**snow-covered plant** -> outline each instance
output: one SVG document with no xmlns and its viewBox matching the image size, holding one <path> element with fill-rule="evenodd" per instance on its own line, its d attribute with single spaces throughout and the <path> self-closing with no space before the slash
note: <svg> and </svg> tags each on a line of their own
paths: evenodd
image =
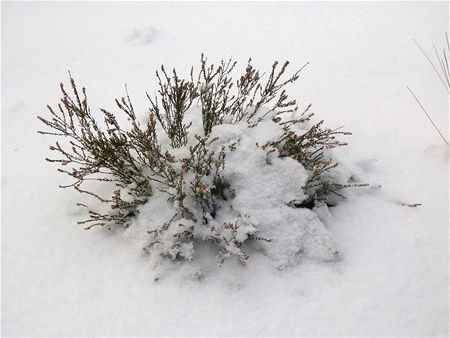
<svg viewBox="0 0 450 338">
<path fill-rule="evenodd" d="M 61 83 L 62 98 L 57 111 L 48 106 L 52 118 L 38 117 L 44 124 L 53 130 L 39 133 L 61 137 L 50 149 L 59 154 L 60 158 L 46 160 L 60 164 L 59 171 L 70 175 L 75 181 L 61 188 L 72 187 L 83 194 L 91 196 L 108 206 L 107 210 L 99 211 L 82 203 L 78 204 L 89 209 L 88 218 L 78 223 L 88 225 L 86 229 L 97 225 L 130 227 L 140 212 L 165 195 L 171 215 L 157 225 L 160 219 L 148 220 L 147 234 L 149 238 L 144 250 L 154 256 L 193 261 L 196 243 L 203 242 L 218 248 L 218 263 L 236 255 L 243 264 L 250 256 L 244 251 L 247 241 L 256 240 L 269 246 L 283 238 L 290 244 L 278 249 L 284 255 L 278 264 L 285 265 L 298 251 L 310 252 L 311 257 L 320 252 L 327 257 L 334 257 L 337 251 L 316 217 L 309 213 L 292 211 L 323 206 L 330 194 L 341 196 L 338 191 L 351 185 L 330 174 L 338 164 L 329 156 L 329 150 L 347 144 L 338 140 L 337 136 L 351 134 L 324 127 L 324 120 L 313 124 L 309 107 L 299 114 L 297 102 L 288 98 L 285 87 L 299 78 L 300 70 L 285 78 L 288 62 L 280 66 L 275 61 L 266 79 L 248 62 L 243 74 L 234 81 L 232 76 L 237 64 L 233 60 L 221 61 L 218 67 L 207 64 L 207 60 L 202 54 L 199 73 L 196 77 L 192 68 L 188 79 L 181 79 L 175 69 L 170 77 L 163 66 L 156 74 L 160 89 L 150 101 L 150 109 L 145 126 L 139 122 L 128 94 L 124 98 L 116 99 L 117 106 L 126 116 L 131 125 L 126 128 L 120 125 L 115 114 L 103 109 L 104 129 L 94 118 L 88 106 L 85 87 L 80 92 L 70 75 L 71 96 Z M 90 182 L 95 181 L 109 187 L 110 197 L 103 197 Z M 308 241 L 320 244 L 324 248 L 312 250 L 305 246 Z"/>
<path fill-rule="evenodd" d="M 278 122 L 282 126 L 283 132 L 279 139 L 268 143 L 265 147 L 269 146 L 273 147 L 270 151 L 277 149 L 280 157 L 290 157 L 301 163 L 309 173 L 308 178 L 303 188 L 309 197 L 298 204 L 293 204 L 299 207 L 313 208 L 317 201 L 326 201 L 329 194 L 335 194 L 342 197 L 337 191 L 348 187 L 365 186 L 367 184 L 343 184 L 330 178 L 328 174 L 331 170 L 337 167 L 338 163 L 325 155 L 325 150 L 347 145 L 348 144 L 337 139 L 338 135 L 352 135 L 348 132 L 340 131 L 341 128 L 333 129 L 323 128 L 323 119 L 317 123 L 312 125 L 307 131 L 301 130 L 301 132 L 296 131 L 296 127 L 310 121 L 313 115 L 309 110 L 311 106 L 308 106 L 300 118 L 289 119 L 283 122 Z"/>
<path fill-rule="evenodd" d="M 51 128 L 51 132 L 38 131 L 42 134 L 62 136 L 62 141 L 69 139 L 64 148 L 58 141 L 49 149 L 58 153 L 61 158 L 55 159 L 48 159 L 46 161 L 60 163 L 59 171 L 65 173 L 75 179 L 71 184 L 59 186 L 63 188 L 72 187 L 81 193 L 89 195 L 104 203 L 110 204 L 111 210 L 106 213 L 100 213 L 89 209 L 89 218 L 78 223 L 89 224 L 88 228 L 98 225 L 106 226 L 110 228 L 112 224 L 127 226 L 131 217 L 136 216 L 138 212 L 137 207 L 146 202 L 152 193 L 151 179 L 145 174 L 132 142 L 141 131 L 137 123 L 135 113 L 129 97 L 116 100 L 117 105 L 132 121 L 133 127 L 132 131 L 126 131 L 121 128 L 112 113 L 102 109 L 106 131 L 101 130 L 98 122 L 92 116 L 88 105 L 85 87 L 79 93 L 74 80 L 70 76 L 70 82 L 73 93 L 72 98 L 61 83 L 60 87 L 62 94 L 61 102 L 58 106 L 58 111 L 48 106 L 52 118 L 48 119 L 38 117 L 43 123 Z M 101 197 L 97 193 L 83 189 L 83 184 L 92 180 L 102 182 L 113 183 L 116 187 L 110 197 Z M 150 129 L 155 128 L 151 118 L 148 125 Z M 148 131 L 143 136 L 156 136 Z M 127 196 L 123 199 L 122 193 L 126 191 Z M 83 202 L 78 205 L 88 208 Z"/>
<path fill-rule="evenodd" d="M 147 94 L 151 104 L 150 112 L 156 115 L 162 127 L 170 138 L 172 147 L 180 147 L 186 145 L 187 141 L 187 130 L 190 126 L 183 123 L 185 113 L 189 109 L 193 102 L 194 98 L 198 96 L 197 92 L 197 88 L 194 84 L 191 68 L 191 81 L 178 78 L 175 68 L 173 71 L 173 76 L 169 77 L 162 65 L 161 67 L 163 79 L 157 70 L 156 74 L 160 88 L 158 92 L 161 102 L 163 112 L 161 112 L 158 104 L 159 100 L 158 95 L 153 99 Z"/>
</svg>

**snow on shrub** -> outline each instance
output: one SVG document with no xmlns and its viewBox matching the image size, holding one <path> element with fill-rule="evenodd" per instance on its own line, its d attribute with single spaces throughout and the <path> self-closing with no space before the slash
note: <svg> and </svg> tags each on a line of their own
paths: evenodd
<svg viewBox="0 0 450 338">
<path fill-rule="evenodd" d="M 222 61 L 218 67 L 209 64 L 202 54 L 200 69 L 196 77 L 192 68 L 188 79 L 181 79 L 175 70 L 169 75 L 163 66 L 157 74 L 159 89 L 153 99 L 149 94 L 150 109 L 145 125 L 139 122 L 129 96 L 116 100 L 117 106 L 131 123 L 126 129 L 119 123 L 116 115 L 103 109 L 104 125 L 93 117 L 89 107 L 85 88 L 79 89 L 70 75 L 71 94 L 61 83 L 62 98 L 57 110 L 49 106 L 50 118 L 38 118 L 52 130 L 39 133 L 59 136 L 58 141 L 50 149 L 58 154 L 59 158 L 46 160 L 60 164 L 59 170 L 75 180 L 62 188 L 73 188 L 98 202 L 95 209 L 83 203 L 77 204 L 88 209 L 88 218 L 77 222 L 89 229 L 98 226 L 145 230 L 145 249 L 158 265 L 164 259 L 194 261 L 196 247 L 200 242 L 218 248 L 217 259 L 220 264 L 233 255 L 243 264 L 249 259 L 247 243 L 257 241 L 264 244 L 261 248 L 279 269 L 296 262 L 300 254 L 319 260 L 334 260 L 339 253 L 335 242 L 314 211 L 325 208 L 331 195 L 340 196 L 340 189 L 356 185 L 334 171 L 337 165 L 330 156 L 329 149 L 345 145 L 335 137 L 349 133 L 324 127 L 323 120 L 312 124 L 310 106 L 300 113 L 296 101 L 288 98 L 285 87 L 299 78 L 300 70 L 286 78 L 287 61 L 282 65 L 274 63 L 266 79 L 248 62 L 244 72 L 236 81 L 231 78 L 237 63 L 231 60 Z"/>
</svg>

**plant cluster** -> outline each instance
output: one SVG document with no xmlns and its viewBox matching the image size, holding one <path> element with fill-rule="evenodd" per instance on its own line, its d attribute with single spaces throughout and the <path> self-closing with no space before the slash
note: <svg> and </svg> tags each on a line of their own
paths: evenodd
<svg viewBox="0 0 450 338">
<path fill-rule="evenodd" d="M 219 263 L 234 255 L 244 264 L 249 256 L 241 248 L 246 240 L 256 239 L 268 242 L 272 240 L 257 236 L 258 229 L 245 214 L 221 224 L 216 219 L 217 203 L 233 198 L 233 182 L 228 182 L 222 174 L 228 154 L 239 146 L 236 142 L 218 146 L 216 138 L 210 137 L 214 126 L 222 124 L 244 124 L 249 128 L 257 128 L 261 121 L 270 120 L 283 128 L 279 138 L 263 145 L 268 154 L 274 152 L 281 157 L 290 157 L 302 164 L 310 176 L 302 188 L 309 197 L 295 207 L 311 207 L 318 201 L 324 201 L 330 195 L 348 186 L 331 181 L 326 174 L 338 165 L 325 155 L 326 150 L 345 145 L 335 137 L 350 133 L 325 128 L 322 121 L 312 125 L 301 134 L 296 127 L 307 126 L 313 115 L 308 108 L 297 118 L 297 101 L 289 99 L 284 87 L 298 80 L 301 69 L 286 78 L 285 74 L 289 63 L 274 62 L 267 77 L 254 68 L 249 60 L 243 74 L 234 82 L 232 75 L 237 63 L 232 60 L 223 61 L 216 67 L 202 55 L 198 75 L 194 76 L 193 67 L 187 80 L 180 78 L 174 69 L 170 76 L 163 66 L 156 74 L 160 88 L 153 98 L 149 94 L 150 108 L 147 124 L 143 125 L 138 121 L 128 93 L 116 102 L 118 109 L 125 114 L 131 125 L 125 128 L 119 124 L 115 114 L 103 109 L 103 127 L 93 116 L 89 108 L 85 87 L 80 92 L 70 74 L 71 95 L 61 83 L 62 98 L 57 110 L 49 106 L 50 118 L 38 117 L 50 130 L 39 133 L 62 137 L 50 149 L 58 154 L 59 158 L 46 160 L 60 164 L 58 170 L 73 178 L 74 182 L 60 188 L 74 188 L 80 193 L 89 195 L 110 207 L 106 212 L 95 211 L 83 203 L 78 204 L 88 209 L 88 218 L 78 222 L 90 230 L 93 226 L 128 227 L 142 204 L 150 203 L 155 190 L 164 193 L 174 206 L 173 217 L 156 229 L 149 231 L 150 239 L 144 251 L 175 259 L 193 260 L 195 241 L 207 241 L 219 247 Z M 188 121 L 186 114 L 192 106 L 198 106 L 201 112 L 203 133 L 190 134 L 192 123 Z M 102 196 L 84 187 L 90 180 L 112 185 L 111 196 Z M 170 145 L 162 144 L 158 137 L 158 123 L 169 139 Z"/>
</svg>

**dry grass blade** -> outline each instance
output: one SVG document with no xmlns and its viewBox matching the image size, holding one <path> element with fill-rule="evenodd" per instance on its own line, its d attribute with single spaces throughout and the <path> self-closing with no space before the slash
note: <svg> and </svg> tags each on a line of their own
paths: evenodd
<svg viewBox="0 0 450 338">
<path fill-rule="evenodd" d="M 449 145 L 448 141 L 445 138 L 438 128 L 429 115 L 417 97 L 410 88 L 408 85 L 407 88 L 410 92 L 421 108 L 424 113 L 425 113 L 427 117 L 434 127 L 446 144 Z"/>
<path fill-rule="evenodd" d="M 448 60 L 450 57 L 450 49 L 448 37 L 446 33 L 447 47 L 447 51 L 443 50 L 443 59 L 440 58 L 435 46 L 433 46 L 438 60 L 438 62 L 441 68 L 442 74 L 441 74 L 436 66 L 425 51 L 414 38 L 413 41 L 422 53 L 426 58 L 432 67 L 441 82 L 446 89 L 450 93 L 450 75 L 448 67 Z"/>
</svg>

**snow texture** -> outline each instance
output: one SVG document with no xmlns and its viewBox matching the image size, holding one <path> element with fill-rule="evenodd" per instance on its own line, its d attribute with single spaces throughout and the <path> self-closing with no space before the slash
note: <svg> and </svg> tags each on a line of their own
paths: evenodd
<svg viewBox="0 0 450 338">
<path fill-rule="evenodd" d="M 150 247 L 151 258 L 158 271 L 164 271 L 161 265 L 173 263 L 159 259 L 160 255 L 174 260 L 178 257 L 191 261 L 197 260 L 194 247 L 202 239 L 209 238 L 212 229 L 225 240 L 228 254 L 241 255 L 240 244 L 248 244 L 247 239 L 252 236 L 262 238 L 263 243 L 252 245 L 258 247 L 270 259 L 273 266 L 280 270 L 298 263 L 301 257 L 313 259 L 319 262 L 331 261 L 340 258 L 337 244 L 315 212 L 307 209 L 301 209 L 290 206 L 292 201 L 302 201 L 307 198 L 302 189 L 308 177 L 308 171 L 297 161 L 288 157 L 282 158 L 278 156 L 278 152 L 270 152 L 261 146 L 278 140 L 283 134 L 282 126 L 274 122 L 270 116 L 255 127 L 249 128 L 246 120 L 236 124 L 227 123 L 213 127 L 210 139 L 218 139 L 208 147 L 217 154 L 224 145 L 227 150 L 232 145 L 232 150 L 228 150 L 225 159 L 225 169 L 221 175 L 230 186 L 227 200 L 218 199 L 214 219 L 210 217 L 208 226 L 197 224 L 188 219 L 182 219 L 167 223 L 173 216 L 176 206 L 169 203 L 161 204 L 161 199 L 157 195 L 155 203 L 152 197 L 149 202 L 141 208 L 142 212 L 125 232 L 133 234 L 134 238 L 148 238 L 147 233 L 161 233 Z M 202 133 L 201 120 L 202 113 L 199 107 L 193 106 L 185 113 L 191 118 L 192 126 L 188 143 L 184 146 L 170 151 L 175 152 L 175 158 L 181 159 L 189 154 L 189 148 L 195 145 L 196 141 L 194 135 Z M 192 213 L 198 208 L 195 199 L 191 197 L 190 184 L 194 177 L 188 172 L 185 176 L 186 197 L 183 203 Z M 178 237 L 192 228 L 196 241 L 185 243 L 179 241 Z M 198 277 L 202 269 L 198 265 L 193 265 L 193 276 Z M 283 117 L 287 120 L 300 117 L 296 113 Z M 202 180 L 210 186 L 212 177 L 202 177 Z M 156 272 L 156 278 L 160 279 L 163 272 Z M 167 229 L 160 232 L 162 224 L 167 225 Z M 321 208 L 327 210 L 327 206 L 323 204 Z M 194 218 L 203 219 L 200 214 Z M 225 225 L 234 224 L 235 228 Z M 165 209 L 169 212 L 160 212 Z"/>
<path fill-rule="evenodd" d="M 410 85 L 444 134 L 448 136 L 448 96 L 438 78 L 411 39 L 415 38 L 431 56 L 433 44 L 442 47 L 449 20 L 447 2 L 194 3 L 52 2 L 29 3 L 2 2 L 2 179 L 1 183 L 2 211 L 2 336 L 449 336 L 449 261 L 448 257 L 449 151 L 404 86 Z M 82 215 L 74 205 L 80 198 L 77 193 L 56 188 L 68 180 L 43 159 L 48 155 L 49 138 L 36 134 L 41 125 L 35 116 L 45 114 L 45 105 L 57 103 L 59 82 L 67 80 L 67 68 L 78 82 L 87 86 L 93 112 L 102 107 L 113 111 L 115 97 L 122 96 L 126 82 L 136 110 L 143 113 L 149 108 L 144 91 L 155 92 L 154 71 L 161 63 L 186 73 L 203 52 L 214 62 L 231 55 L 242 64 L 250 57 L 259 69 L 269 69 L 274 59 L 291 61 L 292 69 L 311 62 L 288 92 L 303 106 L 313 103 L 313 111 L 331 127 L 343 126 L 354 134 L 348 139 L 349 145 L 335 152 L 346 171 L 338 174 L 343 177 L 350 174 L 371 184 L 365 191 L 354 189 L 334 208 L 317 207 L 312 211 L 285 207 L 276 215 L 266 199 L 282 204 L 292 198 L 301 198 L 301 192 L 288 184 L 305 178 L 301 167 L 292 178 L 271 173 L 297 167 L 291 160 L 272 158 L 272 167 L 253 165 L 267 160 L 254 144 L 255 139 L 270 138 L 272 130 L 259 134 L 216 128 L 223 136 L 241 134 L 248 147 L 229 156 L 236 165 L 227 166 L 224 173 L 234 180 L 236 215 L 247 212 L 259 234 L 278 240 L 272 244 L 256 241 L 246 250 L 253 254 L 245 267 L 230 259 L 219 268 L 211 257 L 218 253 L 209 245 L 199 245 L 194 251 L 203 273 L 199 280 L 190 279 L 195 272 L 189 264 L 162 265 L 166 278 L 153 282 L 153 261 L 142 252 L 145 231 L 173 215 L 165 195 L 156 195 L 127 232 L 111 232 L 100 229 L 85 231 L 75 223 Z M 265 178 L 264 184 L 249 185 L 254 174 Z M 242 222 L 243 230 L 254 231 L 248 223 Z M 401 204 L 422 203 L 414 209 Z M 288 223 L 290 234 L 282 230 Z"/>
</svg>

